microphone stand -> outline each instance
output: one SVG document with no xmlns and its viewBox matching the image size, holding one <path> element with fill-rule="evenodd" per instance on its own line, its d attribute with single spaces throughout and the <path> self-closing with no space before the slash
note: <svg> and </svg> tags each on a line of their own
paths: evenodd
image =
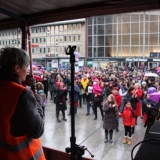
<svg viewBox="0 0 160 160">
<path fill-rule="evenodd" d="M 67 153 L 71 153 L 71 160 L 82 160 L 82 155 L 84 155 L 86 149 L 90 154 L 93 159 L 94 155 L 91 154 L 87 149 L 87 148 L 84 147 L 86 146 L 81 146 L 76 144 L 75 129 L 75 121 L 74 104 L 74 83 L 75 77 L 74 79 L 75 69 L 75 56 L 74 51 L 76 50 L 76 46 L 72 46 L 72 47 L 69 45 L 66 51 L 66 55 L 70 55 L 71 72 L 71 135 L 70 140 L 71 144 L 71 148 L 69 148 L 69 147 L 65 149 Z"/>
</svg>

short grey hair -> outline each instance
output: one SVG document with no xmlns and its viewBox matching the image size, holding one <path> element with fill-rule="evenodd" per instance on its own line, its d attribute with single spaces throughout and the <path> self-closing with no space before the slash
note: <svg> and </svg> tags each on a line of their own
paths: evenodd
<svg viewBox="0 0 160 160">
<path fill-rule="evenodd" d="M 13 69 L 15 65 L 19 65 L 20 68 L 23 67 L 23 66 L 28 64 L 30 59 L 27 53 L 25 53 L 27 52 L 23 50 L 18 48 L 10 47 L 6 47 L 1 49 L 0 50 L 0 69 L 4 69 L 11 70 Z"/>
</svg>

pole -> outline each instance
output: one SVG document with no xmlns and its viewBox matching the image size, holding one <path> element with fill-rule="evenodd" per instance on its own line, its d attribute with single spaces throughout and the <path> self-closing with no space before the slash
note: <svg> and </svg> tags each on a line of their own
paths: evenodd
<svg viewBox="0 0 160 160">
<path fill-rule="evenodd" d="M 27 26 L 28 32 L 28 42 L 29 50 L 30 64 L 30 75 L 33 75 L 32 60 L 32 56 L 31 47 L 31 39 L 30 28 L 31 27 Z"/>
<path fill-rule="evenodd" d="M 70 147 L 68 152 L 66 147 L 66 150 L 68 153 L 71 152 L 71 160 L 76 160 L 76 144 L 75 129 L 75 120 L 74 105 L 74 81 L 75 65 L 75 56 L 74 51 L 76 50 L 76 46 L 68 46 L 67 50 L 66 51 L 66 55 L 70 55 L 71 72 L 71 135 L 70 139 L 71 145 L 71 149 Z"/>
<path fill-rule="evenodd" d="M 75 160 L 75 145 L 76 141 L 75 132 L 75 117 L 74 113 L 75 115 L 74 110 L 74 71 L 75 73 L 74 63 L 71 63 L 71 136 L 70 140 L 71 144 L 71 160 Z"/>
</svg>

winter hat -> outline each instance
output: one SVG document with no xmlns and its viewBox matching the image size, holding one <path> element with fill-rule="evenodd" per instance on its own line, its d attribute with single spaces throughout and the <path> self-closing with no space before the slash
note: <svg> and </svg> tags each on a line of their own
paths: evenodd
<svg viewBox="0 0 160 160">
<path fill-rule="evenodd" d="M 118 87 L 114 87 L 113 90 L 115 90 L 119 91 L 119 88 Z"/>
<path fill-rule="evenodd" d="M 148 84 L 144 81 L 143 80 L 142 85 Z"/>
</svg>

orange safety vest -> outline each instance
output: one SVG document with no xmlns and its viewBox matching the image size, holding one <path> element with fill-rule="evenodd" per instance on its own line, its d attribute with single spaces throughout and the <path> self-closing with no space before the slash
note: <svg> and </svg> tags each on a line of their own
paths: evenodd
<svg viewBox="0 0 160 160">
<path fill-rule="evenodd" d="M 3 160 L 45 160 L 45 158 L 40 141 L 39 139 L 34 139 L 30 138 L 26 135 L 19 137 L 15 137 L 10 134 L 10 124 L 9 122 L 16 108 L 18 101 L 20 95 L 25 88 L 25 87 L 13 82 L 0 82 L 0 159 Z"/>
</svg>

